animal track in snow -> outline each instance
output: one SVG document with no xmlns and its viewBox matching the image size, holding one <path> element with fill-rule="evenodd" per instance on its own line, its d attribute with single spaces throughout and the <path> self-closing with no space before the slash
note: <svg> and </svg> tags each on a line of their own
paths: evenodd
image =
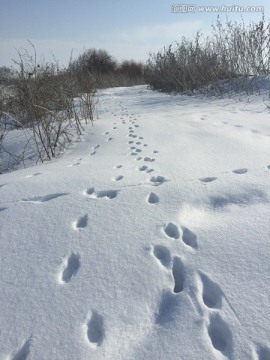
<svg viewBox="0 0 270 360">
<path fill-rule="evenodd" d="M 158 150 L 154 150 L 153 153 L 155 154 L 159 152 Z"/>
<path fill-rule="evenodd" d="M 7 210 L 9 208 L 4 207 L 0 207 L 0 212 L 3 211 Z"/>
<path fill-rule="evenodd" d="M 94 187 L 92 187 L 85 189 L 83 192 L 84 195 L 92 199 L 98 199 L 102 198 L 111 199 L 115 198 L 117 196 L 118 192 L 117 190 L 111 190 L 95 191 Z"/>
<path fill-rule="evenodd" d="M 139 153 L 143 150 L 139 149 L 134 150 L 138 153 Z"/>
<path fill-rule="evenodd" d="M 106 141 L 110 141 L 114 139 L 111 137 L 110 137 L 106 139 Z"/>
<path fill-rule="evenodd" d="M 262 346 L 258 345 L 257 348 L 257 352 L 258 360 L 270 360 L 270 349 L 268 347 L 264 346 Z"/>
<path fill-rule="evenodd" d="M 79 219 L 78 217 L 78 220 L 73 223 L 73 226 L 74 230 L 82 229 L 86 227 L 88 222 L 88 216 L 87 214 L 83 216 L 82 215 Z"/>
<path fill-rule="evenodd" d="M 174 293 L 179 293 L 183 291 L 184 287 L 184 280 L 185 276 L 184 275 L 185 271 L 184 270 L 184 266 L 180 258 L 176 256 L 173 259 L 173 263 L 172 272 L 174 279 L 175 286 L 174 287 Z"/>
<path fill-rule="evenodd" d="M 29 178 L 34 177 L 42 174 L 40 173 L 33 173 L 35 174 L 30 174 L 25 176 L 25 178 Z M 0 185 L 0 187 L 1 187 L 1 186 Z"/>
<path fill-rule="evenodd" d="M 138 128 L 140 126 L 138 125 L 134 125 L 134 127 Z"/>
<path fill-rule="evenodd" d="M 86 331 L 87 337 L 89 344 L 95 348 L 102 345 L 105 336 L 104 323 L 103 317 L 99 314 L 97 312 L 93 311 L 90 320 L 88 320 L 86 327 Z"/>
<path fill-rule="evenodd" d="M 136 145 L 141 145 L 141 142 L 136 142 Z"/>
<path fill-rule="evenodd" d="M 147 200 L 149 204 L 151 204 L 155 205 L 159 203 L 159 197 L 154 193 L 152 192 L 148 195 Z"/>
<path fill-rule="evenodd" d="M 39 204 L 42 203 L 49 201 L 62 196 L 68 195 L 70 193 L 53 193 L 55 194 L 50 194 L 43 196 L 34 196 L 29 198 L 23 199 L 22 198 L 21 202 L 27 202 Z"/>
<path fill-rule="evenodd" d="M 96 153 L 95 149 L 94 151 L 90 152 L 90 156 L 97 154 Z"/>
<path fill-rule="evenodd" d="M 268 165 L 267 168 L 268 169 L 270 170 L 270 165 Z"/>
<path fill-rule="evenodd" d="M 177 240 L 175 239 L 179 239 L 180 235 L 179 229 L 178 229 L 177 225 L 171 222 L 170 222 L 164 227 L 164 231 L 167 236 L 171 238 Z"/>
<path fill-rule="evenodd" d="M 232 171 L 233 173 L 238 174 L 243 174 L 247 172 L 249 170 L 245 168 L 238 168 L 240 169 L 236 169 Z"/>
<path fill-rule="evenodd" d="M 133 144 L 135 142 L 133 141 L 129 141 L 128 144 Z"/>
<path fill-rule="evenodd" d="M 116 165 L 115 168 L 118 169 L 124 167 L 121 165 Z"/>
<path fill-rule="evenodd" d="M 184 243 L 188 246 L 193 247 L 191 248 L 197 249 L 198 247 L 197 240 L 197 236 L 192 231 L 187 228 L 183 226 L 182 227 L 182 239 Z"/>
<path fill-rule="evenodd" d="M 215 177 L 206 177 L 204 178 L 199 178 L 200 181 L 204 183 L 207 183 L 212 182 L 218 179 Z"/>
<path fill-rule="evenodd" d="M 61 277 L 61 281 L 65 283 L 67 283 L 71 281 L 72 277 L 74 277 L 77 273 L 80 267 L 80 255 L 78 254 L 72 253 L 69 257 L 69 258 L 64 260 L 63 267 L 63 269 Z"/>
<path fill-rule="evenodd" d="M 144 172 L 142 171 L 146 171 L 148 168 L 148 166 L 144 165 L 140 167 L 139 166 L 138 170 Z"/>
<path fill-rule="evenodd" d="M 31 336 L 23 345 L 20 350 L 19 350 L 14 354 L 10 357 L 8 357 L 8 359 L 13 360 L 26 360 L 28 356 L 30 353 L 30 349 L 32 341 L 32 340 Z"/>
<path fill-rule="evenodd" d="M 147 144 L 143 144 L 144 147 L 147 147 L 149 145 Z"/>
<path fill-rule="evenodd" d="M 155 159 L 148 157 L 144 157 L 144 161 L 149 162 L 154 162 L 155 160 Z"/>
<path fill-rule="evenodd" d="M 205 274 L 201 272 L 200 274 L 201 288 L 201 294 L 203 302 L 208 308 L 221 309 L 222 305 L 222 301 L 223 293 L 219 285 L 212 280 Z"/>
<path fill-rule="evenodd" d="M 92 150 L 95 150 L 99 148 L 101 146 L 98 144 L 94 146 L 90 149 Z"/>
<path fill-rule="evenodd" d="M 140 140 L 143 140 L 143 137 L 139 137 Z"/>
<path fill-rule="evenodd" d="M 153 254 L 158 261 L 165 267 L 170 267 L 172 261 L 170 252 L 165 246 L 161 245 L 155 245 L 153 248 Z"/>
<path fill-rule="evenodd" d="M 139 157 L 135 159 L 138 161 L 142 160 L 142 157 Z"/>
<path fill-rule="evenodd" d="M 208 328 L 208 334 L 211 340 L 213 347 L 217 350 L 224 354 L 225 356 L 230 354 L 232 350 L 232 335 L 230 330 L 228 326 L 225 322 L 220 316 L 220 315 L 216 313 L 210 315 L 210 322 Z"/>
<path fill-rule="evenodd" d="M 150 181 L 153 185 L 158 186 L 162 184 L 166 181 L 164 177 L 159 175 L 155 177 L 153 175 L 150 179 Z"/>
<path fill-rule="evenodd" d="M 115 181 L 119 181 L 123 179 L 123 176 L 121 175 L 118 176 L 113 179 Z"/>
</svg>

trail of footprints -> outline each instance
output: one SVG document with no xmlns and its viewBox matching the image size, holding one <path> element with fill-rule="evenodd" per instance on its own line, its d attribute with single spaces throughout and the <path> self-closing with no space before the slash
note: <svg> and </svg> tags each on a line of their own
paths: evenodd
<svg viewBox="0 0 270 360">
<path fill-rule="evenodd" d="M 208 276 L 201 272 L 196 275 L 197 281 L 196 285 L 197 291 L 197 302 L 200 309 L 200 313 L 203 314 L 206 332 L 214 349 L 222 353 L 224 356 L 229 357 L 232 351 L 233 344 L 231 331 L 228 325 L 223 319 L 221 313 L 223 302 L 226 298 L 219 285 Z M 152 253 L 162 267 L 171 273 L 173 281 L 172 288 L 172 292 L 177 296 L 186 291 L 188 295 L 188 284 L 186 284 L 186 273 L 185 264 L 179 255 L 172 256 L 168 248 L 163 245 L 151 245 Z M 197 237 L 191 230 L 184 226 L 178 227 L 174 222 L 169 222 L 162 227 L 164 234 L 173 241 L 178 241 L 181 239 L 184 245 L 195 250 L 198 248 Z M 161 304 L 156 319 L 156 324 L 162 325 L 170 316 L 174 302 L 168 293 L 161 298 Z"/>
<path fill-rule="evenodd" d="M 219 352 L 226 357 L 230 356 L 233 346 L 233 337 L 230 328 L 222 317 L 222 307 L 226 297 L 219 285 L 206 274 L 199 271 L 196 275 L 196 300 L 204 319 L 205 330 L 214 350 Z M 171 288 L 172 294 L 164 291 L 156 318 L 156 324 L 162 326 L 172 315 L 176 297 L 184 292 L 188 294 L 189 288 L 187 282 L 186 264 L 178 254 L 171 255 L 170 250 L 164 245 L 155 244 L 151 246 L 152 255 L 164 270 L 170 272 L 173 281 Z M 123 125 L 131 124 L 128 128 L 128 144 L 131 156 L 137 156 L 137 161 L 143 160 L 146 164 L 139 166 L 136 170 L 148 174 L 154 171 L 147 163 L 153 163 L 156 159 L 149 156 L 138 156 L 149 145 L 143 142 L 143 137 L 137 135 L 135 131 L 139 126 L 134 115 L 129 116 L 127 109 L 122 107 L 121 120 Z M 104 317 L 95 310 L 90 310 L 83 326 L 85 340 L 92 349 L 96 349 L 103 344 L 105 337 Z M 186 226 L 179 226 L 173 222 L 168 222 L 162 226 L 163 235 L 170 241 L 178 241 L 182 243 L 186 251 L 196 251 L 198 247 L 197 235 Z M 67 285 L 74 280 L 81 266 L 81 257 L 79 253 L 73 252 L 64 259 L 58 277 L 60 283 Z M 98 199 L 104 199 L 111 200 L 117 197 L 119 190 L 106 190 L 98 191 L 93 187 L 89 187 L 82 192 L 85 197 L 93 200 Z M 74 231 L 84 231 L 89 221 L 87 213 L 77 218 L 72 225 Z M 257 345 L 257 360 L 264 360 L 270 358 L 270 349 Z M 27 359 L 30 347 L 30 341 L 29 339 L 13 359 Z M 152 186 L 159 186 L 168 181 L 165 177 L 159 175 L 150 177 L 149 182 Z M 22 200 L 34 202 L 44 202 L 67 194 L 52 194 L 48 196 Z M 159 205 L 160 199 L 156 193 L 150 192 L 147 196 L 146 201 L 149 205 L 154 206 Z M 203 183 L 210 183 L 218 179 L 215 177 L 205 177 L 198 180 Z M 245 174 L 249 169 L 241 168 L 231 171 L 238 175 Z M 94 156 L 101 145 L 96 145 L 91 148 L 89 156 Z M 111 179 L 116 182 L 120 181 L 125 177 L 118 175 Z M 108 131 L 104 133 L 107 141 L 113 140 Z M 117 170 L 124 167 L 120 164 L 113 167 Z M 79 164 L 81 159 L 70 165 L 71 166 Z M 117 129 L 117 123 L 113 123 L 113 130 Z M 153 150 L 152 154 L 158 154 L 159 150 Z M 270 164 L 266 167 L 270 171 Z"/>
</svg>

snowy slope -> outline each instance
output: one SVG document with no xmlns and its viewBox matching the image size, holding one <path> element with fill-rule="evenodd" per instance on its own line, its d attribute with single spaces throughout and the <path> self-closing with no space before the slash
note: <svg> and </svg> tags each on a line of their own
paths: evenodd
<svg viewBox="0 0 270 360">
<path fill-rule="evenodd" d="M 69 149 L 63 157 L 53 162 L 0 176 L 1 277 L 0 306 L 0 359 L 19 360 L 44 359 L 48 360 L 105 359 L 119 360 L 172 359 L 221 359 L 270 360 L 270 203 L 270 127 L 269 116 L 260 98 L 255 98 L 249 103 L 230 100 L 207 100 L 196 97 L 172 96 L 155 93 L 143 87 L 107 89 L 101 93 L 98 109 L 98 118 L 93 127 L 88 126 L 82 141 Z"/>
</svg>

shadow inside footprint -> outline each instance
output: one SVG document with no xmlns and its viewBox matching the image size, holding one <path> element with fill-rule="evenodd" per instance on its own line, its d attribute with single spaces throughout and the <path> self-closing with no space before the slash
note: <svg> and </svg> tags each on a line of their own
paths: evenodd
<svg viewBox="0 0 270 360">
<path fill-rule="evenodd" d="M 184 287 L 184 266 L 180 258 L 176 256 L 173 260 L 173 266 L 172 271 L 174 279 L 175 284 L 174 289 L 174 293 L 179 293 L 183 291 Z"/>
<path fill-rule="evenodd" d="M 158 204 L 159 200 L 159 198 L 155 193 L 151 192 L 148 196 L 148 199 L 147 200 L 149 204 L 153 204 L 154 205 Z"/>
<path fill-rule="evenodd" d="M 188 246 L 193 247 L 191 248 L 197 249 L 198 247 L 197 240 L 197 236 L 192 231 L 187 228 L 183 226 L 181 227 L 183 232 L 182 237 L 183 242 Z"/>
<path fill-rule="evenodd" d="M 171 222 L 170 222 L 164 227 L 164 231 L 167 236 L 174 239 L 179 239 L 180 235 L 179 230 L 176 224 L 175 224 Z"/>
<path fill-rule="evenodd" d="M 204 183 L 207 183 L 212 182 L 218 179 L 215 177 L 206 177 L 204 178 L 200 178 L 199 180 Z"/>
<path fill-rule="evenodd" d="M 245 168 L 239 168 L 241 169 L 236 169 L 232 171 L 233 173 L 238 174 L 243 174 L 247 172 L 249 170 Z"/>
<path fill-rule="evenodd" d="M 101 346 L 102 343 L 104 338 L 105 333 L 104 330 L 104 324 L 103 317 L 96 312 L 92 312 L 92 316 L 87 325 L 87 336 L 90 343 L 97 346 Z"/>
<path fill-rule="evenodd" d="M 78 254 L 72 253 L 68 259 L 67 264 L 62 274 L 62 281 L 66 283 L 70 282 L 71 278 L 74 276 L 75 276 L 79 269 L 80 265 L 80 255 Z"/>
<path fill-rule="evenodd" d="M 153 250 L 153 254 L 160 262 L 164 267 L 169 267 L 171 264 L 171 257 L 170 252 L 165 246 L 161 245 L 155 245 Z"/>
<path fill-rule="evenodd" d="M 75 229 L 79 229 L 84 228 L 87 226 L 88 220 L 88 216 L 87 214 L 79 218 L 75 224 Z"/>
<path fill-rule="evenodd" d="M 270 349 L 265 346 L 259 346 L 259 348 L 257 352 L 258 358 L 258 360 L 270 360 Z"/>
<path fill-rule="evenodd" d="M 232 334 L 228 326 L 225 322 L 220 316 L 219 314 L 214 314 L 210 316 L 210 323 L 208 329 L 208 333 L 212 343 L 213 347 L 217 350 L 221 352 L 226 356 L 230 356 L 230 355 L 232 351 Z"/>
<path fill-rule="evenodd" d="M 219 309 L 222 307 L 222 299 L 223 293 L 219 285 L 213 281 L 205 274 L 201 272 L 200 275 L 201 280 L 202 284 L 202 299 L 204 303 L 208 308 L 212 308 Z"/>
<path fill-rule="evenodd" d="M 32 340 L 32 338 L 29 338 L 24 344 L 21 349 L 12 356 L 11 360 L 26 360 L 28 356 L 30 353 L 30 348 Z"/>
<path fill-rule="evenodd" d="M 163 325 L 173 320 L 178 302 L 178 301 L 177 297 L 173 295 L 170 291 L 164 291 L 161 298 L 158 311 L 156 315 L 156 318 L 155 323 L 162 326 Z"/>
</svg>

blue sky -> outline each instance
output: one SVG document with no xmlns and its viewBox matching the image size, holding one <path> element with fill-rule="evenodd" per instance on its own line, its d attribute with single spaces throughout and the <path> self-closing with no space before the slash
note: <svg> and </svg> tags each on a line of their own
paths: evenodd
<svg viewBox="0 0 270 360">
<path fill-rule="evenodd" d="M 92 48 L 105 49 L 119 61 L 124 59 L 147 60 L 150 51 L 154 52 L 174 41 L 180 40 L 182 36 L 192 38 L 199 29 L 204 33 L 208 33 L 218 14 L 217 12 L 199 12 L 199 6 L 263 6 L 266 20 L 270 20 L 270 0 L 221 1 L 203 0 L 196 1 L 158 0 L 138 0 L 134 1 L 122 0 L 22 0 L 0 0 L 0 66 L 12 64 L 11 58 L 17 58 L 17 50 L 23 47 L 28 48 L 27 38 L 35 44 L 38 54 L 43 54 L 47 60 L 51 59 L 52 52 L 58 60 L 60 64 L 67 65 L 72 50 L 75 58 L 86 49 Z M 227 15 L 229 19 L 241 21 L 241 15 L 245 22 L 256 21 L 262 17 L 260 12 L 223 12 L 221 16 Z M 176 13 L 171 12 L 172 5 L 185 5 L 187 4 L 196 5 L 196 12 L 183 13 L 176 7 Z"/>
</svg>

